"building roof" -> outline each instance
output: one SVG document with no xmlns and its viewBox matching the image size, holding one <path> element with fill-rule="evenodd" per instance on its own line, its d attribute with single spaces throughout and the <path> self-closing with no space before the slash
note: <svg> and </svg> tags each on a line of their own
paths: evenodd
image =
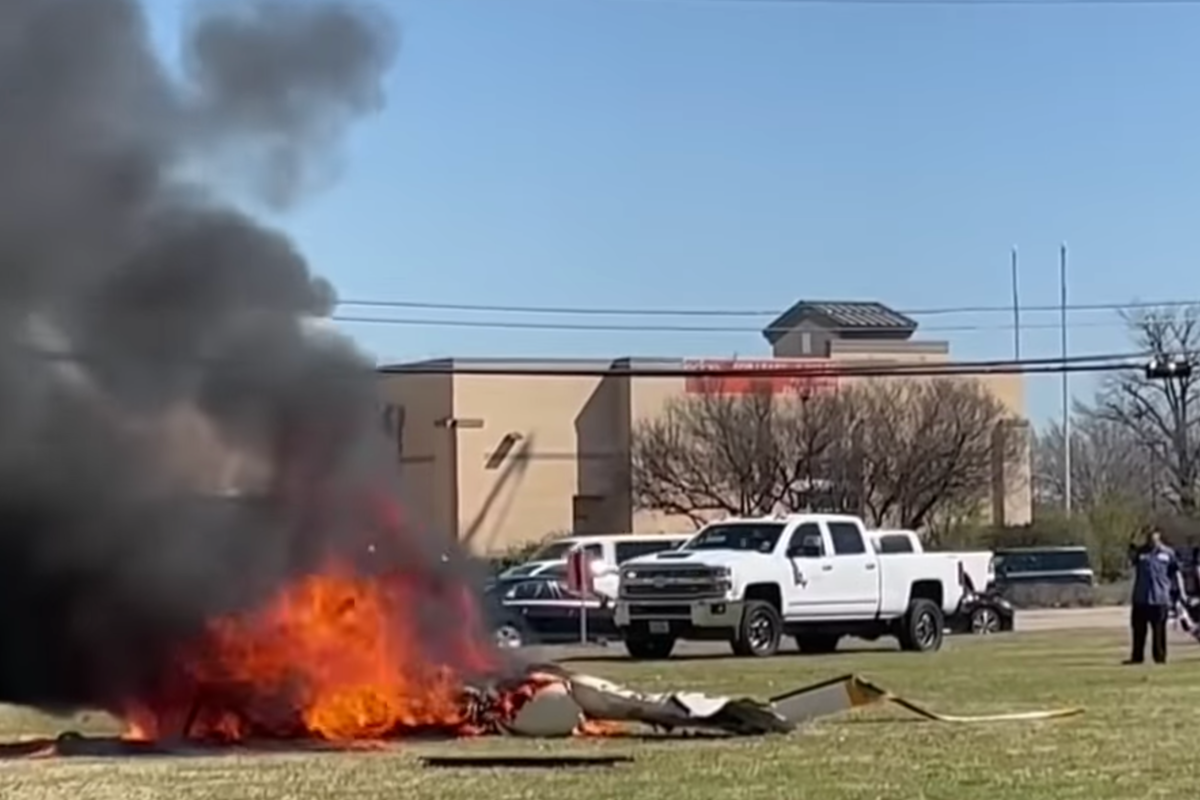
<svg viewBox="0 0 1200 800">
<path fill-rule="evenodd" d="M 377 365 L 376 371 L 385 374 L 397 374 L 408 373 L 427 374 L 452 373 L 459 371 L 475 369 L 489 370 L 543 370 L 548 373 L 558 370 L 568 372 L 590 369 L 610 369 L 616 364 L 613 358 L 533 358 L 511 357 L 447 357 L 408 362 Z"/>
<path fill-rule="evenodd" d="M 918 326 L 917 322 L 879 302 L 845 301 L 799 301 L 769 324 L 763 331 L 764 336 L 772 345 L 803 322 L 811 322 L 819 326 L 840 330 L 876 331 L 893 333 L 900 332 L 912 333 Z"/>
</svg>

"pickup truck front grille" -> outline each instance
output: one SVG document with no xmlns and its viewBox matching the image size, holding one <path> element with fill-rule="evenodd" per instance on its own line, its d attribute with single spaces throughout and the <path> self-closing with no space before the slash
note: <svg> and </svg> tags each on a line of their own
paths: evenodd
<svg viewBox="0 0 1200 800">
<path fill-rule="evenodd" d="M 630 603 L 629 612 L 631 617 L 680 618 L 691 618 L 691 608 L 687 605 L 656 604 L 650 605 Z"/>
<path fill-rule="evenodd" d="M 714 570 L 708 567 L 683 566 L 675 567 L 632 567 L 622 574 L 620 586 L 620 596 L 631 599 L 654 599 L 669 598 L 692 599 L 724 596 L 726 588 Z"/>
<path fill-rule="evenodd" d="M 630 584 L 627 582 L 622 585 L 621 595 L 632 598 L 665 596 L 676 597 L 701 598 L 719 593 L 712 582 L 698 582 L 686 584 L 669 584 L 659 587 L 652 584 Z"/>
</svg>

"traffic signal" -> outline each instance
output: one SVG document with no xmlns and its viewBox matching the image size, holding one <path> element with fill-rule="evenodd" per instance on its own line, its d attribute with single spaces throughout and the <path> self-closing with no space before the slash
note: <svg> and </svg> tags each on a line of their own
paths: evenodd
<svg viewBox="0 0 1200 800">
<path fill-rule="evenodd" d="M 1192 366 L 1189 360 L 1183 356 L 1171 356 L 1167 357 L 1156 357 L 1150 360 L 1145 369 L 1146 379 L 1155 380 L 1165 380 L 1190 377 L 1192 370 Z"/>
</svg>

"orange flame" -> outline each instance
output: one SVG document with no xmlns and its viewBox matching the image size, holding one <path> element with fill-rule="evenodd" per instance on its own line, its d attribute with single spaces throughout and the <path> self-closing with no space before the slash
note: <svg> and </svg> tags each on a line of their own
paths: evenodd
<svg viewBox="0 0 1200 800">
<path fill-rule="evenodd" d="M 244 682 L 277 691 L 294 682 L 301 706 L 301 716 L 307 730 L 329 740 L 380 738 L 402 730 L 431 726 L 453 726 L 461 723 L 460 682 L 448 667 L 427 663 L 414 648 L 421 641 L 406 615 L 392 614 L 384 592 L 337 572 L 303 581 L 259 618 L 247 621 L 225 620 L 214 626 L 214 638 L 226 675 L 235 682 Z M 419 604 L 422 597 L 403 598 Z"/>
<path fill-rule="evenodd" d="M 305 736 L 337 742 L 391 737 L 428 729 L 460 733 L 468 732 L 463 699 L 464 673 L 495 669 L 496 662 L 468 589 L 460 585 L 447 589 L 424 585 L 416 576 L 362 577 L 336 563 L 321 574 L 301 579 L 257 613 L 213 621 L 203 646 L 184 660 L 183 674 L 172 677 L 173 690 L 149 702 L 133 703 L 123 710 L 130 727 L 126 737 L 142 739 L 184 736 L 239 740 L 253 736 Z M 437 631 L 435 652 L 425 651 L 429 637 L 419 618 L 432 602 L 455 608 L 454 631 Z"/>
</svg>

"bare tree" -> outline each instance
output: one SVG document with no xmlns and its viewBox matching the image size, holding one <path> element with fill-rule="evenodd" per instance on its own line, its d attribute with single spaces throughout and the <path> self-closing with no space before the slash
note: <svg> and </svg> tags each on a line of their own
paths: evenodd
<svg viewBox="0 0 1200 800">
<path fill-rule="evenodd" d="M 633 432 L 632 479 L 635 506 L 702 520 L 716 512 L 744 515 L 817 507 L 860 510 L 876 525 L 891 523 L 920 528 L 940 508 L 981 505 L 991 490 L 997 462 L 1011 455 L 995 451 L 997 441 L 1010 448 L 1010 438 L 997 439 L 994 433 L 1007 416 L 1003 405 L 975 380 L 945 378 L 933 380 L 874 380 L 855 383 L 836 392 L 733 395 L 705 392 L 672 401 L 661 417 L 643 422 Z"/>
<path fill-rule="evenodd" d="M 798 387 L 783 398 L 776 424 L 780 453 L 779 494 L 780 505 L 790 511 L 807 508 L 831 511 L 849 510 L 856 507 L 857 492 L 854 488 L 853 459 L 847 436 L 852 427 L 851 405 L 837 392 L 811 391 L 805 387 Z"/>
<path fill-rule="evenodd" d="M 1126 430 L 1141 447 L 1155 474 L 1162 474 L 1161 488 L 1165 501 L 1182 514 L 1191 515 L 1197 512 L 1200 501 L 1200 406 L 1200 375 L 1185 374 L 1164 378 L 1154 378 L 1141 371 L 1129 371 L 1105 380 L 1092 415 Z M 1127 316 L 1134 342 L 1149 358 L 1168 359 L 1179 356 L 1195 364 L 1200 353 L 1200 307 L 1156 309 Z"/>
<path fill-rule="evenodd" d="M 777 398 L 767 389 L 746 394 L 722 394 L 714 388 L 670 402 L 660 417 L 640 422 L 635 429 L 631 449 L 631 483 L 635 507 L 690 517 L 697 524 L 716 511 L 738 515 L 758 515 L 771 512 L 780 501 L 780 475 L 784 470 L 777 426 L 779 411 Z"/>
<path fill-rule="evenodd" d="M 1010 416 L 1002 403 L 977 380 L 959 378 L 872 381 L 855 387 L 844 396 L 854 411 L 863 482 L 864 509 L 869 520 L 877 525 L 893 522 L 908 528 L 921 528 L 942 508 L 981 507 L 991 492 L 997 469 L 1010 463 L 1018 453 L 1015 437 L 996 435 Z"/>
<path fill-rule="evenodd" d="M 1157 493 L 1157 473 L 1149 452 L 1133 430 L 1096 413 L 1092 407 L 1077 403 L 1072 417 L 1071 462 L 1072 506 L 1081 509 L 1093 509 L 1113 501 L 1136 506 L 1153 500 Z M 1035 503 L 1057 507 L 1062 504 L 1065 491 L 1065 439 L 1062 425 L 1055 420 L 1035 438 L 1033 468 Z"/>
</svg>

